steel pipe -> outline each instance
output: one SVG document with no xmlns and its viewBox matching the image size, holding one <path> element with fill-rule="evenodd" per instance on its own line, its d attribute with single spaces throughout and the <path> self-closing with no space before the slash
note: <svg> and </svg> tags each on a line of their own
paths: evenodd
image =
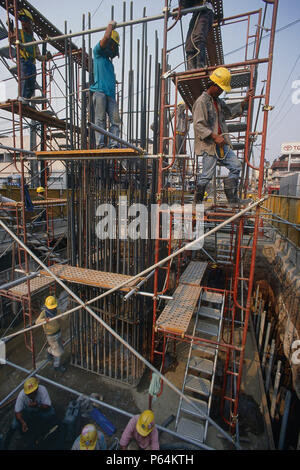
<svg viewBox="0 0 300 470">
<path fill-rule="evenodd" d="M 19 44 L 23 47 L 27 47 L 35 45 L 44 44 L 50 42 L 62 40 L 68 38 L 78 37 L 83 35 L 96 33 L 106 31 L 107 25 L 102 27 L 90 29 L 83 31 L 61 35 L 53 37 L 48 37 L 43 40 L 33 41 Z M 149 17 L 145 17 L 138 19 L 121 22 L 116 25 L 116 29 L 121 28 L 125 26 L 131 26 L 139 24 L 164 19 L 166 14 L 160 14 L 153 16 Z M 203 6 L 200 6 L 181 10 L 181 14 L 186 14 L 196 12 L 204 8 Z M 168 17 L 176 17 L 178 13 L 169 11 L 167 14 Z"/>
<path fill-rule="evenodd" d="M 108 137 L 111 139 L 112 139 L 123 145 L 136 151 L 140 154 L 143 154 L 145 151 L 139 147 L 136 146 L 120 138 L 109 132 L 94 124 L 95 123 L 88 122 L 87 125 L 91 127 L 98 132 L 99 132 Z"/>
<path fill-rule="evenodd" d="M 31 273 L 30 275 L 19 278 L 13 281 L 8 282 L 0 286 L 0 291 L 2 290 L 6 290 L 16 286 L 20 284 L 36 277 L 39 276 L 39 273 L 35 272 L 36 273 Z"/>
<path fill-rule="evenodd" d="M 2 144 L 0 145 L 0 149 L 8 150 L 21 153 L 32 155 L 35 155 L 35 152 L 23 149 L 7 146 L 6 146 Z"/>
</svg>

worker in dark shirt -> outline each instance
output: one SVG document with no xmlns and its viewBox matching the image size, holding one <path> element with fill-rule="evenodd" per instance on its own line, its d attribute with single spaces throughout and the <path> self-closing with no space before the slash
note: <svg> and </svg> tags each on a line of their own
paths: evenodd
<svg viewBox="0 0 300 470">
<path fill-rule="evenodd" d="M 207 37 L 212 26 L 214 17 L 214 10 L 211 2 L 204 0 L 179 0 L 178 14 L 181 15 L 181 10 L 198 6 L 203 7 L 198 11 L 193 13 L 190 21 L 185 44 L 185 48 L 187 65 L 187 69 L 197 69 L 205 67 L 206 63 L 206 59 Z"/>
</svg>

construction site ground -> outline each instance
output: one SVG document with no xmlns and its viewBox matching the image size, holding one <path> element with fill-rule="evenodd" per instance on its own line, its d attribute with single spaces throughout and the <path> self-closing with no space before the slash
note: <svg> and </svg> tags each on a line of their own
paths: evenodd
<svg viewBox="0 0 300 470">
<path fill-rule="evenodd" d="M 149 369 L 144 374 L 138 385 L 133 387 L 103 377 L 71 365 L 68 345 L 64 355 L 64 362 L 67 367 L 66 373 L 56 372 L 48 362 L 39 374 L 83 394 L 88 396 L 92 393 L 96 393 L 103 397 L 102 401 L 117 408 L 136 415 L 148 407 L 148 393 L 150 382 Z M 240 443 L 243 450 L 265 450 L 270 448 L 269 440 L 264 423 L 264 410 L 260 404 L 264 402 L 263 392 L 262 388 L 258 386 L 260 382 L 260 363 L 255 355 L 256 347 L 249 330 L 246 348 L 244 374 L 240 399 L 239 425 Z M 152 407 L 158 424 L 163 426 L 171 416 L 176 417 L 179 400 L 179 395 L 165 384 L 161 396 L 154 401 Z M 181 390 L 189 347 L 188 343 L 178 342 L 175 355 L 167 364 L 166 376 L 177 388 Z M 25 348 L 23 335 L 19 335 L 7 343 L 7 358 L 10 362 L 30 370 L 32 369 L 31 355 Z M 0 402 L 5 397 L 27 377 L 24 373 L 9 365 L 0 365 L 0 381 L 1 385 Z M 48 390 L 59 421 L 63 420 L 69 402 L 78 398 L 75 394 L 67 392 L 53 385 L 44 383 Z M 113 424 L 116 428 L 116 432 L 111 436 L 105 435 L 108 448 L 113 444 L 115 437 L 120 438 L 129 418 L 119 413 L 100 406 L 101 411 Z M 218 367 L 215 388 L 214 400 L 211 417 L 220 426 L 228 432 L 228 429 L 220 415 L 220 395 L 223 373 L 221 360 Z M 222 436 L 218 430 L 209 425 L 206 445 L 217 450 L 233 450 L 234 446 Z M 15 400 L 18 392 L 0 408 L 1 433 L 5 436 L 13 420 Z M 160 432 L 160 446 L 164 449 L 194 449 L 199 452 L 201 449 L 178 439 L 166 432 Z M 45 335 L 40 327 L 35 333 L 35 343 L 36 351 L 41 351 L 37 356 L 37 367 L 45 360 L 46 352 Z M 54 432 L 50 437 L 40 443 L 38 449 L 45 450 L 52 450 L 61 449 Z M 24 450 L 24 443 L 17 431 L 11 440 L 8 450 Z M 63 338 L 68 339 L 68 321 L 64 321 Z M 91 419 L 82 417 L 80 425 L 87 424 Z M 175 419 L 167 427 L 171 430 L 175 430 Z M 71 448 L 72 442 L 63 445 L 66 450 Z"/>
</svg>

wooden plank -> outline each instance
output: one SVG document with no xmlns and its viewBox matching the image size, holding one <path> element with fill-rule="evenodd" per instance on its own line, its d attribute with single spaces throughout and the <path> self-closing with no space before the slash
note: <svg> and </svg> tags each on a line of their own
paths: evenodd
<svg viewBox="0 0 300 470">
<path fill-rule="evenodd" d="M 68 265 L 54 264 L 50 269 L 55 275 L 61 279 L 74 283 L 93 286 L 94 287 L 109 289 L 113 288 L 125 281 L 134 278 L 130 276 L 116 273 L 106 272 L 76 267 Z M 119 290 L 124 291 L 129 291 L 144 278 L 139 277 Z M 47 271 L 41 270 L 41 274 L 49 277 L 50 275 Z"/>
<path fill-rule="evenodd" d="M 133 156 L 140 157 L 139 153 L 135 150 L 130 148 L 118 148 L 114 149 L 106 148 L 100 149 L 75 150 L 56 151 L 58 150 L 48 151 L 40 151 L 36 152 L 37 158 L 39 160 L 50 159 L 70 159 L 91 157 L 104 156 L 106 155 L 111 156 Z"/>
</svg>

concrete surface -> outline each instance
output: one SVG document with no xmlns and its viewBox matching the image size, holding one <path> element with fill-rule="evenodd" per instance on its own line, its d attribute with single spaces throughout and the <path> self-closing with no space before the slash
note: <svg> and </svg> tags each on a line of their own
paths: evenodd
<svg viewBox="0 0 300 470">
<path fill-rule="evenodd" d="M 131 387 L 80 369 L 69 364 L 69 351 L 67 347 L 64 360 L 68 370 L 63 374 L 54 371 L 49 363 L 38 374 L 86 395 L 96 393 L 103 396 L 103 401 L 128 413 L 137 414 L 148 408 L 148 390 L 150 383 L 150 376 L 147 370 L 137 387 Z M 246 353 L 243 388 L 240 398 L 240 427 L 241 445 L 243 449 L 268 449 L 268 440 L 266 436 L 260 406 L 261 399 L 256 377 L 257 365 L 253 359 L 251 343 Z M 164 384 L 163 393 L 159 398 L 152 403 L 157 423 L 161 425 L 172 416 L 176 416 L 179 400 L 179 396 L 172 390 Z M 180 390 L 184 376 L 188 347 L 188 343 L 178 343 L 176 349 L 176 360 L 170 367 L 165 376 Z M 7 359 L 11 362 L 31 370 L 31 354 L 25 349 L 23 334 L 7 343 Z M 26 377 L 24 373 L 8 365 L 0 365 L 0 401 L 5 397 Z M 59 420 L 63 420 L 68 403 L 78 397 L 53 385 L 44 384 L 48 390 Z M 113 444 L 115 437 L 120 438 L 129 418 L 117 412 L 101 407 L 101 411 L 116 427 L 116 433 L 112 436 L 105 435 L 108 447 Z M 224 430 L 229 431 L 220 414 L 219 410 L 220 400 L 220 392 L 222 384 L 222 363 L 219 364 L 216 382 L 216 393 L 211 416 Z M 215 428 L 209 425 L 208 436 L 206 445 L 218 450 L 230 450 L 234 448 Z M 0 408 L 1 433 L 5 435 L 13 418 L 16 393 L 13 400 L 9 401 Z M 35 333 L 35 345 L 37 353 L 37 366 L 43 361 L 46 353 L 45 338 L 42 329 L 38 329 Z M 160 444 L 166 448 L 179 440 L 163 431 L 160 436 Z M 39 448 L 44 449 L 56 449 L 55 432 L 53 437 L 42 443 Z M 24 443 L 15 435 L 8 449 L 24 449 Z M 81 418 L 81 427 L 91 421 L 90 418 Z M 65 324 L 64 339 L 68 338 L 68 322 Z M 169 430 L 174 430 L 175 420 L 169 426 Z M 73 443 L 66 443 L 64 448 L 69 449 Z M 21 325 L 15 329 L 20 330 Z M 186 442 L 181 447 L 185 448 Z"/>
</svg>

